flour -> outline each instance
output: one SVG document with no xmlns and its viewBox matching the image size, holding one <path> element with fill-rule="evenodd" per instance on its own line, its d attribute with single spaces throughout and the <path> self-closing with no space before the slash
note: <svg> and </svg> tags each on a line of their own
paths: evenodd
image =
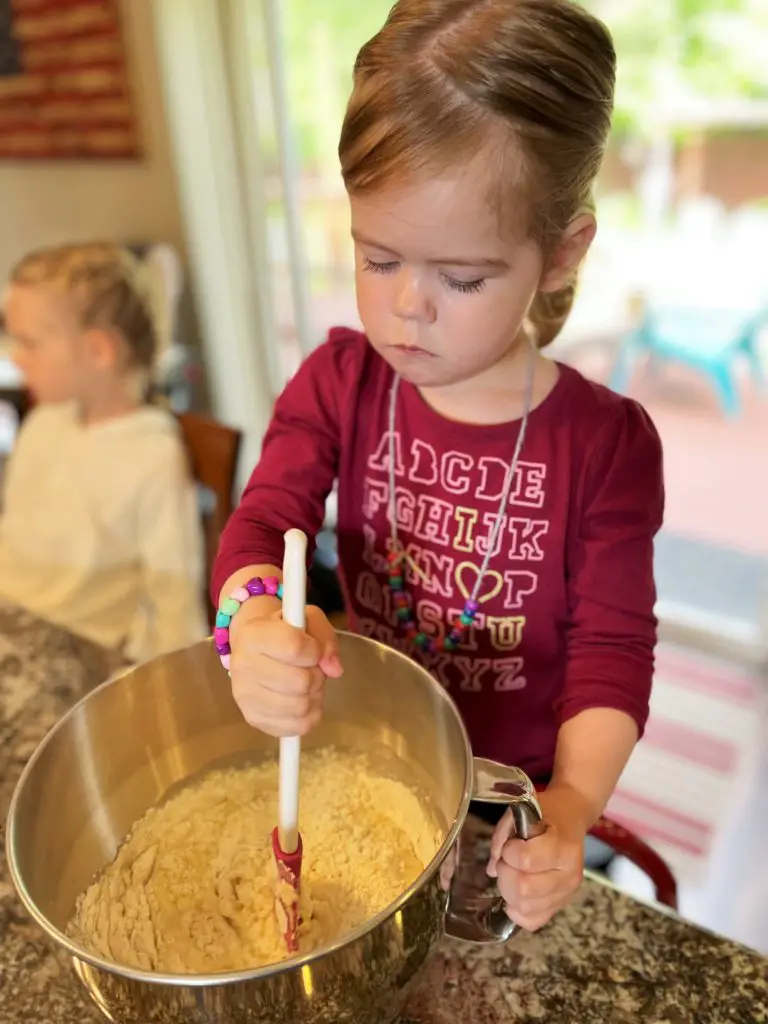
<svg viewBox="0 0 768 1024">
<path fill-rule="evenodd" d="M 198 974 L 251 969 L 287 957 L 274 909 L 276 874 L 270 839 L 277 815 L 277 763 L 272 762 L 245 769 L 213 772 L 148 812 L 133 828 L 116 858 L 79 899 L 68 933 L 88 949 L 115 963 L 151 971 Z M 415 792 L 402 783 L 375 773 L 365 756 L 326 750 L 302 755 L 300 825 L 304 846 L 301 892 L 300 952 L 309 952 L 348 933 L 383 910 L 413 883 L 438 850 L 441 835 Z"/>
</svg>

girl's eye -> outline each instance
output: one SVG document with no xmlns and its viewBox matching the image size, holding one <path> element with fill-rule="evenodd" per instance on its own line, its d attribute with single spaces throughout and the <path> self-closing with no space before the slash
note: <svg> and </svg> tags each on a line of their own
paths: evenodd
<svg viewBox="0 0 768 1024">
<path fill-rule="evenodd" d="M 394 272 L 400 264 L 396 261 L 382 262 L 376 262 L 365 256 L 363 258 L 363 270 L 384 274 Z"/>
<path fill-rule="evenodd" d="M 483 289 L 486 283 L 486 279 L 480 279 L 469 281 L 464 281 L 453 278 L 443 273 L 442 277 L 446 285 L 452 290 L 465 294 L 477 293 Z"/>
<path fill-rule="evenodd" d="M 459 280 L 441 272 L 441 277 L 448 288 L 454 291 L 464 294 L 476 293 L 482 290 L 487 282 L 484 278 L 468 281 Z M 399 261 L 389 261 L 377 262 L 364 255 L 363 260 L 363 270 L 386 275 L 397 271 L 400 265 Z"/>
</svg>

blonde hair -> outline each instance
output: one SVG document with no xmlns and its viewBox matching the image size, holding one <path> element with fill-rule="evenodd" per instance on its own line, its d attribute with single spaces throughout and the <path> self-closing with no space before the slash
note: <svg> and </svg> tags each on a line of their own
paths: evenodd
<svg viewBox="0 0 768 1024">
<path fill-rule="evenodd" d="M 344 182 L 350 194 L 366 194 L 413 174 L 449 167 L 493 143 L 499 144 L 500 188 L 494 199 L 505 222 L 522 198 L 526 212 L 523 231 L 549 253 L 571 221 L 581 212 L 594 209 L 592 191 L 603 157 L 612 117 L 616 60 L 611 36 L 603 24 L 571 0 L 397 0 L 380 32 L 361 48 L 355 65 L 353 90 L 342 129 L 339 151 Z M 537 294 L 529 315 L 540 348 L 554 340 L 569 315 L 576 288 L 575 278 L 559 292 Z"/>
<path fill-rule="evenodd" d="M 118 334 L 125 344 L 131 366 L 147 371 L 153 364 L 157 341 L 150 288 L 141 262 L 125 249 L 115 244 L 102 242 L 61 246 L 35 251 L 22 258 L 11 271 L 11 283 L 19 285 L 55 285 L 75 301 L 82 325 L 86 328 L 98 328 Z"/>
</svg>

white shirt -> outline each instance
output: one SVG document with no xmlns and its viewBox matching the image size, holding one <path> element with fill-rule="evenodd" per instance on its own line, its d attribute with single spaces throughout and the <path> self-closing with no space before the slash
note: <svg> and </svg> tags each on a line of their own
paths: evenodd
<svg viewBox="0 0 768 1024">
<path fill-rule="evenodd" d="M 147 406 L 121 417 L 84 427 L 73 404 L 38 406 L 26 418 L 5 471 L 5 493 L 0 524 L 0 595 L 72 631 L 107 647 L 123 646 L 128 656 L 137 661 L 193 642 L 208 634 L 203 607 L 203 546 L 194 488 L 178 426 L 169 412 Z"/>
</svg>

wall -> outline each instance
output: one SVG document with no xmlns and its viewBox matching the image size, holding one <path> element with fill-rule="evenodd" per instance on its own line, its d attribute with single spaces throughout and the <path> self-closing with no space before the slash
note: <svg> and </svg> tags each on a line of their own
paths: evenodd
<svg viewBox="0 0 768 1024">
<path fill-rule="evenodd" d="M 730 208 L 768 198 L 768 134 L 764 132 L 735 130 L 729 133 L 715 133 L 699 138 L 692 137 L 678 149 L 675 158 L 677 194 L 713 196 Z M 630 166 L 620 146 L 612 146 L 608 150 L 601 178 L 602 192 L 634 190 L 638 170 Z"/>
<path fill-rule="evenodd" d="M 123 241 L 163 240 L 182 246 L 182 228 L 158 69 L 150 0 L 121 0 L 126 43 L 145 152 L 144 160 L 135 163 L 85 162 L 0 162 L 0 281 L 4 281 L 12 263 L 26 251 L 37 246 L 104 236 Z"/>
<path fill-rule="evenodd" d="M 745 202 L 768 198 L 768 134 L 756 133 L 714 137 L 708 140 L 704 149 L 701 188 L 705 194 L 719 196 L 728 207 L 735 207 Z"/>
</svg>

